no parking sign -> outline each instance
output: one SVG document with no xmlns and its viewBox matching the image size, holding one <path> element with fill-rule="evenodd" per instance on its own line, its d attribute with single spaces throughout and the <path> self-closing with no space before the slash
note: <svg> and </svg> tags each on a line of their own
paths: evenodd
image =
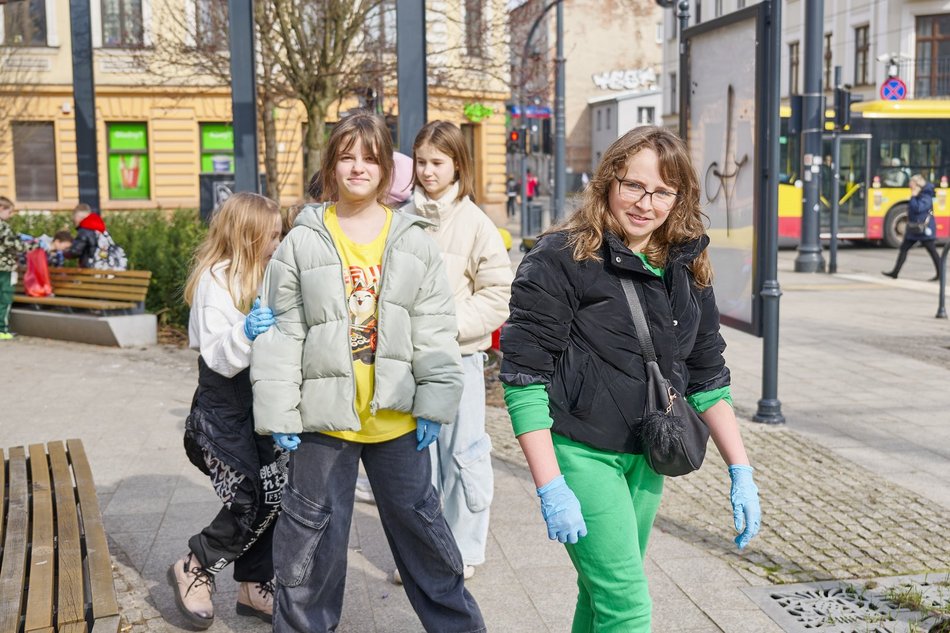
<svg viewBox="0 0 950 633">
<path fill-rule="evenodd" d="M 886 100 L 901 100 L 905 99 L 907 92 L 906 84 L 898 77 L 890 77 L 881 85 L 880 92 L 881 99 Z"/>
</svg>

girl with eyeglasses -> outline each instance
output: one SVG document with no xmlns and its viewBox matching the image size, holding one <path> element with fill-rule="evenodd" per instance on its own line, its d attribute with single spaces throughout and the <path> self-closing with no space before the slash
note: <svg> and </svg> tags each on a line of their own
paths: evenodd
<svg viewBox="0 0 950 633">
<path fill-rule="evenodd" d="M 667 129 L 648 126 L 633 129 L 610 146 L 584 193 L 583 203 L 564 225 L 548 231 L 523 260 L 512 287 L 511 314 L 502 335 L 502 378 L 512 423 L 535 482 L 549 538 L 564 543 L 577 572 L 579 592 L 572 631 L 650 632 L 652 608 L 644 566 L 647 542 L 661 498 L 664 478 L 647 465 L 639 432 L 648 384 L 632 318 L 620 278 L 630 278 L 638 287 L 662 371 L 702 417 L 729 470 L 737 547 L 744 548 L 759 530 L 760 514 L 757 490 L 731 402 L 730 375 L 722 355 L 725 345 L 721 336 L 699 199 L 700 187 L 684 143 Z"/>
</svg>

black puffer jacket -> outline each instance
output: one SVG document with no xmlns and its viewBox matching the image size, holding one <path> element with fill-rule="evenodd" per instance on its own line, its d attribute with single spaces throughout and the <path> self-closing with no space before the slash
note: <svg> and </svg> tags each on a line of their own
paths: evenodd
<svg viewBox="0 0 950 633">
<path fill-rule="evenodd" d="M 661 370 L 681 393 L 688 395 L 729 385 L 731 377 L 722 357 L 725 343 L 719 332 L 719 315 L 712 288 L 699 289 L 694 286 L 689 265 L 708 244 L 707 236 L 674 249 L 661 279 L 646 269 L 640 260 L 615 235 L 607 235 L 601 254 L 603 261 L 574 262 L 564 232 L 545 236 L 522 262 L 513 284 L 509 319 L 502 333 L 501 345 L 504 356 L 501 372 L 502 381 L 510 385 L 547 384 L 554 432 L 599 449 L 640 454 L 636 431 L 644 408 L 646 377 L 634 326 L 619 278 L 624 275 L 633 278 L 641 294 Z"/>
</svg>

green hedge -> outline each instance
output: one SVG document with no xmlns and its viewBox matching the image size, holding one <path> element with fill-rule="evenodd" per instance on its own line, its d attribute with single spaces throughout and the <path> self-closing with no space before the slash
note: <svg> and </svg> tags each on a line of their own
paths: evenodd
<svg viewBox="0 0 950 633">
<path fill-rule="evenodd" d="M 205 235 L 207 227 L 200 221 L 197 210 L 178 210 L 169 218 L 164 211 L 147 211 L 104 213 L 103 218 L 116 243 L 124 248 L 131 269 L 150 270 L 153 274 L 146 302 L 147 310 L 158 315 L 161 323 L 186 329 L 188 321 L 188 308 L 181 296 L 193 252 Z M 51 236 L 58 230 L 68 229 L 75 233 L 69 213 L 45 213 L 41 214 L 15 215 L 11 220 L 12 227 L 20 232 L 38 236 L 44 233 Z"/>
</svg>

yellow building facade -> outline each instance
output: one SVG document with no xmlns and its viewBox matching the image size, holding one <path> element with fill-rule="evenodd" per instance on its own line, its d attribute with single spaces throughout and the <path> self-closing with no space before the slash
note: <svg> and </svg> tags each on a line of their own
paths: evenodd
<svg viewBox="0 0 950 633">
<path fill-rule="evenodd" d="M 100 199 L 103 210 L 199 207 L 199 174 L 233 170 L 233 139 L 229 138 L 231 99 L 228 87 L 210 78 L 177 82 L 151 73 L 147 58 L 165 28 L 180 28 L 194 22 L 195 0 L 169 0 L 165 3 L 141 0 L 142 17 L 131 33 L 103 11 L 107 3 L 92 2 L 96 118 Z M 0 103 L 0 194 L 12 198 L 20 209 L 53 210 L 71 209 L 79 200 L 72 82 L 68 0 L 26 0 L 29 10 L 43 9 L 23 32 L 0 32 Z M 459 90 L 459 82 L 430 80 L 428 120 L 445 119 L 461 126 L 476 163 L 476 200 L 495 221 L 505 221 L 505 103 L 508 98 L 507 78 L 488 79 Z M 283 206 L 302 202 L 309 175 L 304 173 L 303 147 L 307 116 L 300 102 L 290 100 L 275 110 L 277 137 L 277 175 L 267 174 L 268 181 L 278 178 Z M 436 2 L 438 11 L 427 12 L 427 25 L 435 24 L 436 38 L 429 37 L 429 62 L 455 67 L 453 56 L 465 53 L 451 42 L 464 35 L 464 3 Z M 342 98 L 326 119 L 331 123 L 358 104 L 355 98 Z M 10 5 L 0 6 L 0 25 L 11 25 Z M 465 108 L 474 104 L 483 106 L 479 117 L 466 116 Z M 491 2 L 496 19 L 504 16 L 504 2 Z M 398 115 L 397 103 L 386 109 L 388 119 Z M 181 11 L 184 3 L 185 17 L 171 19 L 168 12 Z M 261 167 L 264 171 L 263 137 L 260 133 Z M 37 24 L 45 25 L 45 31 L 37 32 Z"/>
</svg>

